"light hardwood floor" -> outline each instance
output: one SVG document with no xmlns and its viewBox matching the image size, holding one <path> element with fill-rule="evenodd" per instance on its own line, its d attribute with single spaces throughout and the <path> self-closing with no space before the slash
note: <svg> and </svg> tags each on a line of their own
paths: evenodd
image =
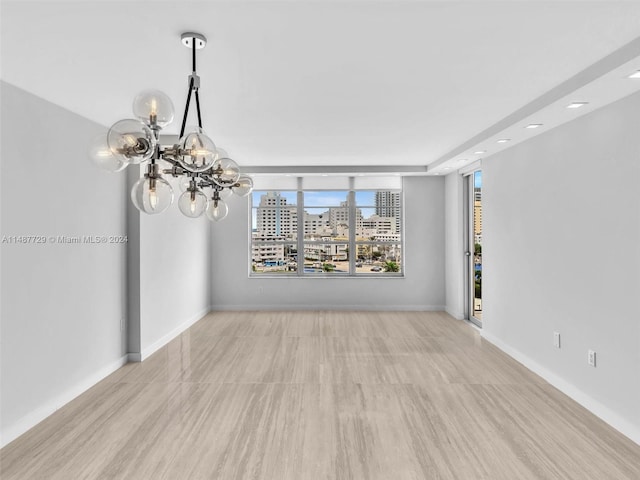
<svg viewBox="0 0 640 480">
<path fill-rule="evenodd" d="M 481 338 L 473 328 L 442 313 L 313 312 L 242 312 L 212 313 L 143 363 L 126 365 L 2 450 L 0 472 L 1 480 L 152 479 L 262 479 L 266 480 L 375 479 L 388 480 L 421 479 L 487 480 L 556 479 L 640 480 L 640 448 Z"/>
</svg>

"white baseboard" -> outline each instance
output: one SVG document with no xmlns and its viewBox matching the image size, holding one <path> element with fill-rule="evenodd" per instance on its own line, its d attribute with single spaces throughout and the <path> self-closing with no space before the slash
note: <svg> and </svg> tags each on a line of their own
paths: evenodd
<svg viewBox="0 0 640 480">
<path fill-rule="evenodd" d="M 149 346 L 143 349 L 142 353 L 130 353 L 122 357 L 92 374 L 65 392 L 48 401 L 43 405 L 20 419 L 0 433 L 0 449 L 8 444 L 87 390 L 128 362 L 139 362 L 146 358 L 186 330 L 211 310 L 207 307 L 185 321 L 173 330 Z"/>
<path fill-rule="evenodd" d="M 254 305 L 245 304 L 241 305 L 213 305 L 211 311 L 304 311 L 313 310 L 336 311 L 444 311 L 444 305 L 373 305 L 369 304 L 361 305 L 330 305 L 326 304 L 308 305 L 295 305 L 289 304 L 285 305 L 279 304 L 275 305 L 271 304 L 266 304 Z"/>
<path fill-rule="evenodd" d="M 84 392 L 127 363 L 128 359 L 128 355 L 125 355 L 93 373 L 66 391 L 49 400 L 44 404 L 15 422 L 0 433 L 0 449 L 20 436 Z"/>
<path fill-rule="evenodd" d="M 511 347 L 495 336 L 483 330 L 481 332 L 482 337 L 541 377 L 553 386 L 584 407 L 602 420 L 639 445 L 640 445 L 640 429 L 612 410 L 585 393 L 581 390 L 530 358 L 519 351 Z"/>
<path fill-rule="evenodd" d="M 183 322 L 178 326 L 148 346 L 142 348 L 142 352 L 139 354 L 135 353 L 129 354 L 131 361 L 142 361 L 164 346 L 206 315 L 212 310 L 210 307 L 206 307 L 206 308 L 195 314 Z"/>
<path fill-rule="evenodd" d="M 142 355 L 139 353 L 129 353 L 127 354 L 128 362 L 133 363 L 138 363 L 142 361 Z"/>
</svg>

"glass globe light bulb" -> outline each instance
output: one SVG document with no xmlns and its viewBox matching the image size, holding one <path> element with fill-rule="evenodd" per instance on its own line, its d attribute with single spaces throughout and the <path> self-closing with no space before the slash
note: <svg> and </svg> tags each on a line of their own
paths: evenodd
<svg viewBox="0 0 640 480">
<path fill-rule="evenodd" d="M 150 178 L 145 176 L 137 181 L 134 185 L 131 191 L 131 197 L 134 204 L 141 212 L 149 214 L 157 214 L 162 212 L 168 208 L 173 202 L 174 196 L 172 187 L 167 181 L 159 177 L 155 178 Z"/>
<path fill-rule="evenodd" d="M 219 221 L 223 219 L 227 216 L 228 212 L 228 207 L 226 203 L 221 199 L 212 199 L 209 201 L 209 205 L 206 211 L 207 217 L 212 221 Z"/>
<path fill-rule="evenodd" d="M 180 141 L 180 153 L 178 159 L 182 166 L 189 171 L 194 172 L 202 172 L 209 169 L 213 164 L 216 158 L 216 148 L 213 141 L 200 130 L 186 134 Z"/>
<path fill-rule="evenodd" d="M 233 192 L 229 188 L 225 188 L 223 189 L 218 191 L 219 198 L 224 199 L 231 197 Z"/>
<path fill-rule="evenodd" d="M 230 188 L 236 194 L 242 197 L 248 196 L 253 190 L 253 182 L 251 178 L 245 175 L 241 175 L 237 182 Z"/>
<path fill-rule="evenodd" d="M 128 166 L 129 161 L 121 156 L 114 155 L 108 145 L 106 135 L 100 135 L 91 142 L 89 146 L 89 156 L 95 165 L 104 170 L 111 172 L 117 172 L 121 171 Z"/>
<path fill-rule="evenodd" d="M 153 187 L 149 189 L 149 204 L 151 208 L 154 212 L 157 208 L 158 200 L 158 196 L 154 187 Z"/>
<path fill-rule="evenodd" d="M 240 170 L 236 162 L 228 158 L 222 158 L 215 161 L 212 167 L 214 172 L 212 176 L 213 181 L 217 184 L 224 187 L 229 187 L 236 183 L 240 176 Z"/>
<path fill-rule="evenodd" d="M 227 152 L 223 148 L 217 147 L 216 148 L 216 160 L 218 159 L 225 158 L 229 158 L 229 156 Z"/>
<path fill-rule="evenodd" d="M 186 216 L 192 218 L 196 218 L 202 215 L 208 207 L 208 200 L 206 195 L 198 189 L 191 189 L 182 193 L 178 202 L 178 206 L 181 212 Z"/>
<path fill-rule="evenodd" d="M 137 95 L 133 102 L 133 112 L 136 117 L 146 124 L 152 126 L 156 126 L 163 128 L 172 122 L 174 117 L 174 107 L 170 98 L 162 92 L 157 90 L 145 90 Z"/>
<path fill-rule="evenodd" d="M 149 159 L 153 156 L 157 143 L 155 135 L 151 129 L 138 120 L 132 119 L 126 119 L 116 122 L 109 130 L 107 136 L 107 142 L 110 149 L 114 156 L 118 157 L 123 161 L 136 164 Z"/>
<path fill-rule="evenodd" d="M 181 192 L 185 192 L 189 189 L 191 185 L 192 177 L 188 176 L 181 176 L 179 179 L 178 186 Z"/>
</svg>

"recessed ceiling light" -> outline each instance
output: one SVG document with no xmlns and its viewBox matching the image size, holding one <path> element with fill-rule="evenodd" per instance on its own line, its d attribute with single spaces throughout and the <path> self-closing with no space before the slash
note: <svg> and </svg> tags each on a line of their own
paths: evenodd
<svg viewBox="0 0 640 480">
<path fill-rule="evenodd" d="M 435 175 L 437 175 L 437 176 L 441 174 L 438 172 L 436 172 Z"/>
<path fill-rule="evenodd" d="M 504 138 L 502 139 L 497 140 L 497 143 L 506 143 L 510 141 L 511 139 Z"/>
<path fill-rule="evenodd" d="M 464 162 L 468 161 L 468 159 L 458 159 L 457 161 L 461 163 Z"/>
<path fill-rule="evenodd" d="M 451 167 L 444 167 L 444 170 L 450 170 L 453 168 Z"/>
<path fill-rule="evenodd" d="M 574 102 L 570 104 L 565 108 L 572 109 L 576 109 L 584 106 L 588 104 L 590 102 Z"/>
<path fill-rule="evenodd" d="M 477 155 L 478 155 L 486 153 L 486 151 L 484 150 L 480 150 L 473 153 Z"/>
<path fill-rule="evenodd" d="M 525 127 L 525 128 L 529 129 L 533 129 L 541 127 L 544 124 L 530 124 Z"/>
<path fill-rule="evenodd" d="M 628 78 L 633 79 L 640 79 L 640 70 L 637 71 L 628 76 Z"/>
</svg>

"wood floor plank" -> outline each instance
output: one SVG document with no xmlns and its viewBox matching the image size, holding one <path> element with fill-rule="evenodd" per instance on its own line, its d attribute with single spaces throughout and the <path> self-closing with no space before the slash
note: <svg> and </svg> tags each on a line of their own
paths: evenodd
<svg viewBox="0 0 640 480">
<path fill-rule="evenodd" d="M 637 480 L 640 476 L 640 448 L 495 347 L 483 341 L 475 329 L 440 312 L 360 312 L 309 311 L 303 312 L 212 312 L 142 363 L 126 365 L 0 451 L 0 479 L 5 480 L 134 479 L 395 480 L 517 480 L 598 479 Z"/>
</svg>

